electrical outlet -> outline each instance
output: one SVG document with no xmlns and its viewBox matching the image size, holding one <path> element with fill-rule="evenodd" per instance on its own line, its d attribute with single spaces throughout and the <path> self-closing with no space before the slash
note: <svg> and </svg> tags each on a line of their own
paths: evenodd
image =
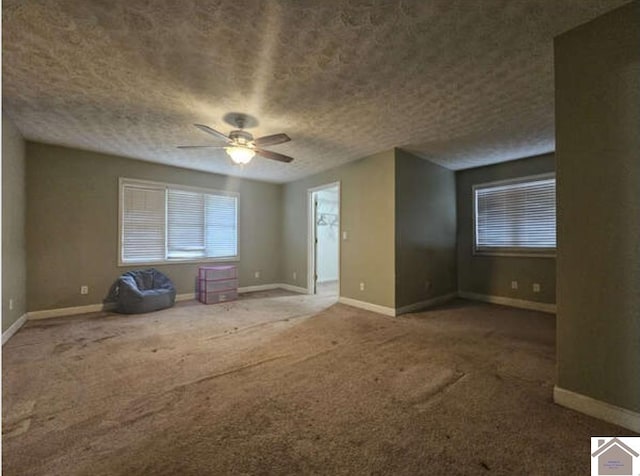
<svg viewBox="0 0 640 476">
<path fill-rule="evenodd" d="M 297 279 L 297 273 L 294 271 L 292 274 L 293 280 L 296 281 Z"/>
<path fill-rule="evenodd" d="M 254 276 L 257 279 L 261 278 L 260 277 L 260 271 L 255 271 Z"/>
<path fill-rule="evenodd" d="M 516 290 L 518 289 L 518 281 L 511 281 L 511 289 Z"/>
<path fill-rule="evenodd" d="M 425 281 L 425 286 L 424 284 L 425 291 L 430 291 L 432 286 L 432 284 L 430 280 L 426 280 L 428 281 Z"/>
<path fill-rule="evenodd" d="M 9 310 L 13 310 L 14 306 L 14 302 L 12 298 L 10 298 L 9 301 Z"/>
<path fill-rule="evenodd" d="M 540 284 L 538 283 L 533 283 L 533 284 L 532 288 L 534 293 L 539 293 L 541 289 Z"/>
<path fill-rule="evenodd" d="M 80 288 L 80 294 L 83 295 L 87 295 L 89 292 L 89 287 L 86 285 L 82 285 Z"/>
<path fill-rule="evenodd" d="M 347 241 L 348 237 L 347 231 L 343 231 L 342 234 L 342 239 Z"/>
<path fill-rule="evenodd" d="M 359 288 L 360 286 L 360 291 L 364 291 L 365 289 L 365 284 L 364 282 L 360 282 Z"/>
</svg>

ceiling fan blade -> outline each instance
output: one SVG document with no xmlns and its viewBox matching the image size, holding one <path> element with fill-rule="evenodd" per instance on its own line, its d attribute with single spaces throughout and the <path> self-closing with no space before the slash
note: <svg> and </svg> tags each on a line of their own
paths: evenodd
<svg viewBox="0 0 640 476">
<path fill-rule="evenodd" d="M 261 147 L 279 144 L 287 142 L 291 140 L 287 134 L 282 133 L 261 137 L 254 140 L 254 144 L 259 147 Z"/>
<path fill-rule="evenodd" d="M 287 163 L 292 162 L 294 159 L 291 157 L 281 154 L 261 149 L 254 149 L 257 154 L 265 158 Z"/>
<path fill-rule="evenodd" d="M 178 149 L 190 149 L 209 148 L 219 149 L 223 149 L 227 146 L 204 145 L 183 145 L 181 146 L 177 146 Z"/>
<path fill-rule="evenodd" d="M 229 142 L 229 140 L 228 136 L 205 125 L 199 124 L 194 124 L 194 126 L 206 133 L 215 137 L 223 140 L 227 142 Z"/>
</svg>

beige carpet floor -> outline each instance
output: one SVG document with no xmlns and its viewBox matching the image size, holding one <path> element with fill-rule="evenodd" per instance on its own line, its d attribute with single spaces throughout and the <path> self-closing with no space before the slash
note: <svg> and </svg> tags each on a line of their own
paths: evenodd
<svg viewBox="0 0 640 476">
<path fill-rule="evenodd" d="M 193 302 L 179 304 L 173 309 L 144 315 L 128 316 L 107 313 L 30 322 L 3 347 L 3 475 L 170 475 L 249 474 L 510 475 L 517 474 L 558 475 L 589 474 L 590 435 L 631 435 L 628 431 L 552 404 L 554 376 L 554 316 L 459 300 L 434 310 L 394 319 L 335 303 L 329 297 L 260 292 L 233 303 L 208 306 Z"/>
</svg>

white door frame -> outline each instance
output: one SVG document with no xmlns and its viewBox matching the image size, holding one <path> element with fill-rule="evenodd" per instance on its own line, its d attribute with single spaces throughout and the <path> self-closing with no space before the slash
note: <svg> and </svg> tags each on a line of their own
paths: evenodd
<svg viewBox="0 0 640 476">
<path fill-rule="evenodd" d="M 330 188 L 338 188 L 338 294 L 340 294 L 341 264 L 341 224 L 342 212 L 341 185 L 340 181 L 330 183 L 308 189 L 307 207 L 308 223 L 308 246 L 307 269 L 307 294 L 314 294 L 314 277 L 316 266 L 314 248 L 314 244 L 316 237 L 314 199 L 314 193 L 320 191 Z"/>
</svg>

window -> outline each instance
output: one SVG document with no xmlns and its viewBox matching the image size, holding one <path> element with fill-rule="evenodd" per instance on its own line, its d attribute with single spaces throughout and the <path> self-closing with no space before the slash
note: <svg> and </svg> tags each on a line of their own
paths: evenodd
<svg viewBox="0 0 640 476">
<path fill-rule="evenodd" d="M 477 185 L 473 187 L 474 205 L 474 216 L 475 252 L 481 254 L 554 255 L 556 246 L 556 225 L 555 180 L 554 175 L 544 175 L 505 182 Z"/>
<path fill-rule="evenodd" d="M 149 264 L 184 261 L 238 260 L 238 195 L 233 193 L 206 190 L 174 185 L 125 179 L 120 179 L 120 221 L 119 264 Z"/>
</svg>

